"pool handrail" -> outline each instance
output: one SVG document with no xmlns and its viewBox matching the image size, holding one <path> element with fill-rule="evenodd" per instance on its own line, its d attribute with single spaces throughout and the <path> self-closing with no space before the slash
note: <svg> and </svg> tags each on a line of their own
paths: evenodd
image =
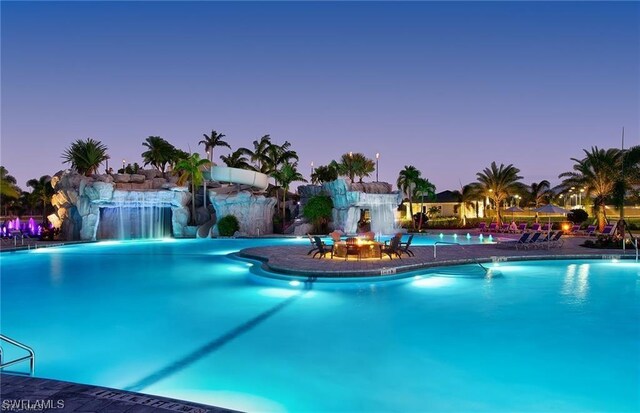
<svg viewBox="0 0 640 413">
<path fill-rule="evenodd" d="M 28 355 L 12 360 L 3 364 L 2 360 L 3 352 L 0 346 L 0 369 L 13 365 L 25 360 L 29 360 L 30 368 L 30 375 L 33 375 L 35 372 L 35 354 L 34 350 L 30 347 L 26 345 L 8 337 L 6 335 L 0 334 L 0 341 L 4 341 L 28 352 Z"/>
</svg>

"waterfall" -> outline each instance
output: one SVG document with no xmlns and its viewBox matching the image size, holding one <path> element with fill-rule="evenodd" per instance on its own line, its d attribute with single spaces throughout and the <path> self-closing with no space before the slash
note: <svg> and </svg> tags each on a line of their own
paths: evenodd
<svg viewBox="0 0 640 413">
<path fill-rule="evenodd" d="M 155 193 L 142 191 L 131 191 L 126 193 L 126 197 L 114 198 L 114 203 L 100 208 L 100 214 L 97 239 L 151 239 L 166 238 L 171 236 L 171 208 L 159 202 Z"/>
</svg>

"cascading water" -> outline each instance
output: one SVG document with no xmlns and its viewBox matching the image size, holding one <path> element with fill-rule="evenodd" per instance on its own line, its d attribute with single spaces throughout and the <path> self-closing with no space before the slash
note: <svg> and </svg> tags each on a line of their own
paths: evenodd
<svg viewBox="0 0 640 413">
<path fill-rule="evenodd" d="M 395 213 L 397 206 L 395 195 L 383 194 L 361 194 L 360 202 L 365 201 L 370 214 L 371 226 L 371 231 L 383 234 L 392 234 L 398 231 Z"/>
<path fill-rule="evenodd" d="M 151 239 L 166 238 L 171 236 L 171 208 L 158 203 L 154 192 L 130 191 L 125 198 L 114 198 L 114 204 L 100 208 L 100 220 L 96 239 L 118 239 L 122 240 L 133 239 Z"/>
</svg>

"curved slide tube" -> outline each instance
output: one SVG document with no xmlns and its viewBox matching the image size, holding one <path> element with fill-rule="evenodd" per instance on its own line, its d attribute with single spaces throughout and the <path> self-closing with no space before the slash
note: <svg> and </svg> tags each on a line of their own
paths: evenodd
<svg viewBox="0 0 640 413">
<path fill-rule="evenodd" d="M 246 185 L 253 187 L 260 190 L 265 190 L 268 186 L 268 176 L 262 173 L 243 169 L 219 166 L 215 166 L 211 168 L 210 175 L 210 179 L 220 182 L 225 182 Z"/>
</svg>

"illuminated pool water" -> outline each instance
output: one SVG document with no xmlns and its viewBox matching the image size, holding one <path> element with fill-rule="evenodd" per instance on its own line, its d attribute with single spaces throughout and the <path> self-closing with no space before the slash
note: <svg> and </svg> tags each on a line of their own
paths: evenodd
<svg viewBox="0 0 640 413">
<path fill-rule="evenodd" d="M 640 407 L 640 265 L 631 262 L 579 261 L 545 261 L 501 264 L 489 279 L 478 266 L 449 267 L 391 282 L 341 285 L 316 283 L 311 288 L 256 276 L 251 265 L 226 256 L 237 249 L 268 243 L 299 243 L 305 240 L 189 240 L 168 242 L 102 243 L 0 255 L 2 332 L 34 347 L 37 353 L 36 375 L 175 397 L 247 411 L 332 412 L 443 412 L 639 411 Z"/>
</svg>

